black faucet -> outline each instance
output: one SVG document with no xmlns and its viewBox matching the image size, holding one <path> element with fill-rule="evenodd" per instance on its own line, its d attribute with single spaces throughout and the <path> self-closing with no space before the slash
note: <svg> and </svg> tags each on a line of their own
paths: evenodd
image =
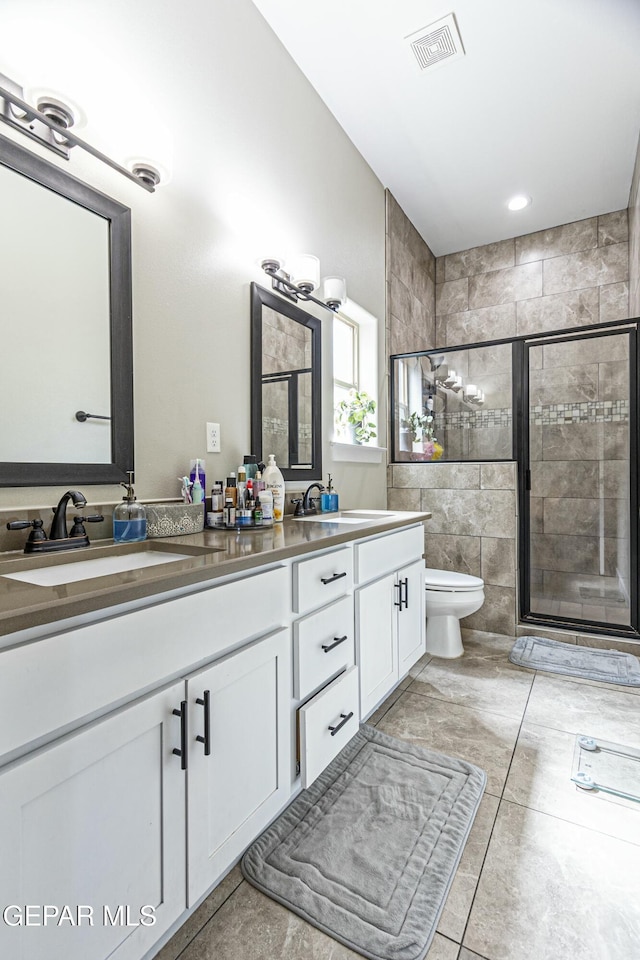
<svg viewBox="0 0 640 960">
<path fill-rule="evenodd" d="M 68 532 L 66 518 L 67 503 L 71 500 L 75 506 L 82 508 L 86 505 L 86 499 L 81 492 L 74 490 L 70 490 L 63 495 L 54 511 L 54 515 L 49 536 L 49 540 L 56 540 L 68 538 Z"/>
<path fill-rule="evenodd" d="M 23 552 L 27 553 L 59 551 L 89 545 L 89 540 L 84 527 L 84 522 L 99 522 L 104 519 L 102 515 L 97 515 L 86 517 L 74 516 L 74 524 L 70 534 L 67 529 L 66 514 L 67 505 L 71 499 L 75 507 L 81 508 L 86 506 L 86 499 L 80 491 L 69 490 L 61 498 L 57 507 L 53 508 L 54 516 L 51 527 L 49 538 L 44 533 L 42 520 L 38 518 L 33 520 L 11 521 L 6 524 L 8 530 L 13 530 L 33 528 L 25 545 Z"/>
<path fill-rule="evenodd" d="M 325 490 L 324 486 L 320 483 L 316 482 L 309 485 L 303 496 L 302 503 L 302 509 L 303 515 L 315 515 L 317 512 L 315 502 L 318 498 L 311 498 L 310 494 L 313 489 L 317 488 L 320 493 Z"/>
</svg>

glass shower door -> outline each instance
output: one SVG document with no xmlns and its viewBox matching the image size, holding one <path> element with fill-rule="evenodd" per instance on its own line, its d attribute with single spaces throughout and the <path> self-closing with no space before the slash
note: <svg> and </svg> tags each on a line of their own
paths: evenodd
<svg viewBox="0 0 640 960">
<path fill-rule="evenodd" d="M 521 558 L 529 577 L 524 586 L 524 616 L 534 620 L 577 621 L 613 631 L 636 626 L 635 539 L 631 524 L 631 500 L 637 515 L 636 495 L 630 484 L 632 459 L 635 455 L 635 407 L 631 400 L 635 393 L 635 331 L 621 331 L 554 338 L 525 346 L 525 360 L 528 364 L 528 452 L 525 474 L 528 496 L 525 501 L 528 524 L 528 555 Z"/>
</svg>

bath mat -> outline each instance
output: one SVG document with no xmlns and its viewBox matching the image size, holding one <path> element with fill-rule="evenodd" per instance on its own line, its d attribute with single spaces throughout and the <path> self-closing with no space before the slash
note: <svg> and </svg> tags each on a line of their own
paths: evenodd
<svg viewBox="0 0 640 960">
<path fill-rule="evenodd" d="M 364 725 L 309 789 L 305 790 L 245 853 L 241 866 L 244 877 L 253 885 L 338 941 L 371 960 L 422 960 L 427 952 L 487 781 L 485 773 L 471 764 L 417 747 Z"/>
<path fill-rule="evenodd" d="M 632 686 L 640 686 L 640 662 L 636 656 L 613 650 L 603 650 L 532 636 L 525 636 L 517 639 L 509 656 L 510 662 L 524 667 L 571 676 Z"/>
</svg>

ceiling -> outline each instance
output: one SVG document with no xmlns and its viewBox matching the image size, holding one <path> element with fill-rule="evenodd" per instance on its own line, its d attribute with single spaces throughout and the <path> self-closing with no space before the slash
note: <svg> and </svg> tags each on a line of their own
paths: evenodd
<svg viewBox="0 0 640 960">
<path fill-rule="evenodd" d="M 325 0 L 252 0 L 383 184 L 390 190 L 437 256 L 627 207 L 640 126 L 640 0 Z M 466 54 L 421 71 L 406 38 L 453 11 Z M 506 201 L 516 193 L 527 193 L 534 202 L 520 213 L 507 210 Z"/>
</svg>

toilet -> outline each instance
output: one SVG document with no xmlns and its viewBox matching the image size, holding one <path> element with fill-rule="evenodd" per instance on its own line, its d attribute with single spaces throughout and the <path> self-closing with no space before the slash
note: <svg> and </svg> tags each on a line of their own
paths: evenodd
<svg viewBox="0 0 640 960">
<path fill-rule="evenodd" d="M 481 578 L 455 572 L 426 568 L 425 573 L 426 615 L 426 652 L 434 656 L 445 658 L 456 658 L 464 653 L 460 631 L 460 619 L 470 615 L 480 609 L 485 599 L 484 582 Z"/>
</svg>

